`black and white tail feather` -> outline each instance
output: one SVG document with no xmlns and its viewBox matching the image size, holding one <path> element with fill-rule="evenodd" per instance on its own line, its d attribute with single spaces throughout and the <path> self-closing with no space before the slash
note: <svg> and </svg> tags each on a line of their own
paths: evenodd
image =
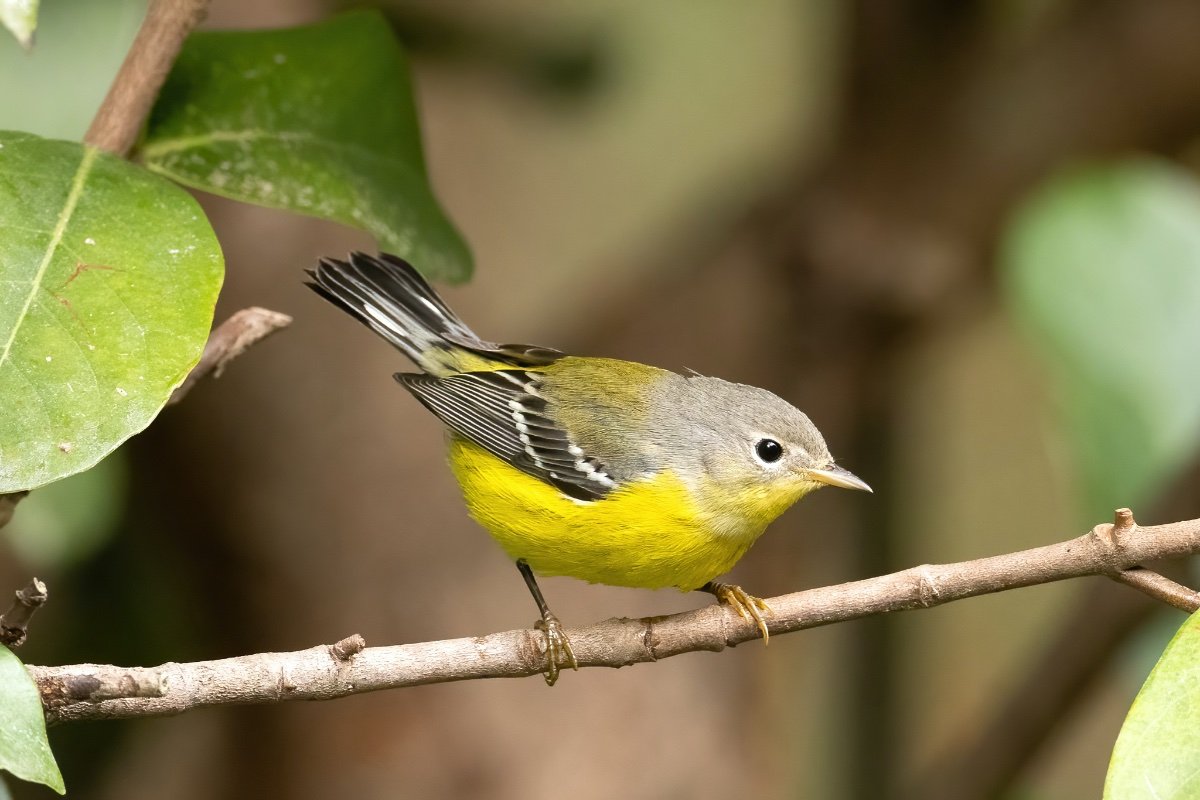
<svg viewBox="0 0 1200 800">
<path fill-rule="evenodd" d="M 454 313 L 411 264 L 387 252 L 376 256 L 354 251 L 347 261 L 330 258 L 320 258 L 317 269 L 307 271 L 312 280 L 306 283 L 322 296 L 365 324 L 407 356 L 427 374 L 445 376 L 465 370 L 455 351 L 464 351 L 517 367 L 544 366 L 562 357 L 563 353 L 552 349 L 526 345 L 498 344 L 481 339 Z"/>
<path fill-rule="evenodd" d="M 323 257 L 310 273 L 309 287 L 363 323 L 410 358 L 426 375 L 397 373 L 394 377 L 452 430 L 527 473 L 545 481 L 577 501 L 592 501 L 604 496 L 617 486 L 601 462 L 585 453 L 549 413 L 537 369 L 564 357 L 560 351 L 528 345 L 494 344 L 481 339 L 463 323 L 409 263 L 387 253 L 376 257 L 355 251 L 347 261 Z"/>
<path fill-rule="evenodd" d="M 328 258 L 321 258 L 317 268 L 308 272 L 312 280 L 307 284 L 325 298 L 358 319 L 402 352 L 424 371 L 434 375 L 450 374 L 457 369 L 446 357 L 451 342 L 458 341 L 484 348 L 490 346 L 481 340 L 461 321 L 411 265 L 392 255 L 382 254 L 376 257 L 355 251 L 347 261 Z"/>
</svg>

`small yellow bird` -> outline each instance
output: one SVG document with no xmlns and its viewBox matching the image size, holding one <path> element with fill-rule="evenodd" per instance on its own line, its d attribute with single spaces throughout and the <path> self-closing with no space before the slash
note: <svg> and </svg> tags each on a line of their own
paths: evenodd
<svg viewBox="0 0 1200 800">
<path fill-rule="evenodd" d="M 707 591 L 758 625 L 766 641 L 768 604 L 735 586 L 713 580 L 731 568 L 775 518 L 807 493 L 824 485 L 870 491 L 867 484 L 835 463 L 819 431 L 805 414 L 767 390 L 697 375 L 683 375 L 634 362 L 573 356 L 543 347 L 492 343 L 481 339 L 464 324 L 410 264 L 395 256 L 352 253 L 348 261 L 321 259 L 308 285 L 398 348 L 423 371 L 393 376 L 449 428 L 449 460 L 470 512 L 515 561 L 542 615 L 537 627 L 547 635 L 545 680 L 553 686 L 561 665 L 578 666 L 568 638 L 543 597 L 533 574 L 560 575 L 617 586 Z"/>
</svg>

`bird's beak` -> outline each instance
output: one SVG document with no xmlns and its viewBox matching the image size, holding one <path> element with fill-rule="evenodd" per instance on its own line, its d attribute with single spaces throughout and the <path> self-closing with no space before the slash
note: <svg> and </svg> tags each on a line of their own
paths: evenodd
<svg viewBox="0 0 1200 800">
<path fill-rule="evenodd" d="M 834 465 L 826 469 L 806 469 L 806 476 L 810 479 L 831 486 L 848 489 L 861 490 L 869 492 L 873 491 L 868 484 L 847 470 Z"/>
</svg>

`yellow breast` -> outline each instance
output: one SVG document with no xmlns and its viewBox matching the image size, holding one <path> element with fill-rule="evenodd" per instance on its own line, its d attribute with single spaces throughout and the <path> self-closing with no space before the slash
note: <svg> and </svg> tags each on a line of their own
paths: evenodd
<svg viewBox="0 0 1200 800">
<path fill-rule="evenodd" d="M 495 538 L 513 559 L 524 559 L 541 575 L 566 575 L 591 582 L 630 587 L 695 589 L 730 569 L 761 533 L 769 520 L 719 529 L 699 507 L 681 480 L 667 473 L 624 485 L 601 500 L 590 502 L 575 501 L 551 486 L 511 466 L 471 442 L 451 436 L 450 461 L 472 516 Z"/>
</svg>

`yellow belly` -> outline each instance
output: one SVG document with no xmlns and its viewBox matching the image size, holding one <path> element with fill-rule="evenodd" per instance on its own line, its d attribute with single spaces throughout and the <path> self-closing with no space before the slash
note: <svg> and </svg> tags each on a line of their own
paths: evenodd
<svg viewBox="0 0 1200 800">
<path fill-rule="evenodd" d="M 736 535 L 714 532 L 706 524 L 683 483 L 667 473 L 623 486 L 601 500 L 587 503 L 574 501 L 553 487 L 511 466 L 474 444 L 452 436 L 449 459 L 471 514 L 500 544 L 513 559 L 524 559 L 540 575 L 565 575 L 595 583 L 642 588 L 675 587 L 686 591 L 696 589 L 730 569 L 761 533 L 765 524 Z"/>
</svg>

